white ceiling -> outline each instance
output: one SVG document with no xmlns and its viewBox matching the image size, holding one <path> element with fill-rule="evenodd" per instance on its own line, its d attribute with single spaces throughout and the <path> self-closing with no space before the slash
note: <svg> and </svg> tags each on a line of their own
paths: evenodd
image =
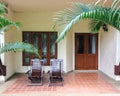
<svg viewBox="0 0 120 96">
<path fill-rule="evenodd" d="M 14 11 L 19 12 L 34 11 L 58 11 L 63 9 L 69 6 L 70 6 L 70 2 L 76 2 L 74 1 L 85 2 L 83 3 L 89 2 L 87 3 L 96 1 L 98 0 L 2 0 Z"/>
</svg>

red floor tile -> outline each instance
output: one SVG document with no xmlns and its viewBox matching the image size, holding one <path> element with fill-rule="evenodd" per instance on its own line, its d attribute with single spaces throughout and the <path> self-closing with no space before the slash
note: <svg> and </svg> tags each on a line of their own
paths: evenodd
<svg viewBox="0 0 120 96">
<path fill-rule="evenodd" d="M 2 93 L 7 94 L 24 93 L 22 94 L 27 93 L 48 93 L 46 94 L 53 93 L 65 93 L 63 94 L 68 93 L 120 93 L 120 91 L 113 86 L 109 83 L 107 81 L 103 76 L 98 73 L 73 73 L 65 75 L 64 80 L 64 86 L 48 86 L 48 78 L 43 79 L 45 80 L 43 86 L 28 86 L 27 84 L 28 80 L 27 80 L 26 76 L 22 76 L 20 77 L 10 86 Z"/>
</svg>

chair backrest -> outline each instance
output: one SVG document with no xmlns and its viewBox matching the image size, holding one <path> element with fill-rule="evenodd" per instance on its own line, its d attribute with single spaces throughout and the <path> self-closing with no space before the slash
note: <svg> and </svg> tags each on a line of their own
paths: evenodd
<svg viewBox="0 0 120 96">
<path fill-rule="evenodd" d="M 31 59 L 30 69 L 31 71 L 31 76 L 41 76 L 42 72 L 42 67 L 40 59 Z"/>
<path fill-rule="evenodd" d="M 50 72 L 52 76 L 61 76 L 62 75 L 63 67 L 62 69 L 63 60 L 61 59 L 51 59 L 50 62 Z"/>
</svg>

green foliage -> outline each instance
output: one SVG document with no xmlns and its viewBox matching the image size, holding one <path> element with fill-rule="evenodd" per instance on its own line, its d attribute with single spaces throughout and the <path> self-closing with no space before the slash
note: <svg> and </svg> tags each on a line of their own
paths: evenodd
<svg viewBox="0 0 120 96">
<path fill-rule="evenodd" d="M 4 32 L 11 26 L 13 26 L 17 28 L 18 29 L 19 29 L 21 24 L 19 23 L 21 22 L 13 22 L 12 20 L 8 19 L 5 17 L 6 11 L 7 10 L 8 10 L 2 1 L 1 3 L 0 1 L 0 33 L 3 32 Z"/>
<path fill-rule="evenodd" d="M 38 49 L 31 44 L 22 42 L 11 42 L 13 43 L 8 43 L 3 46 L 0 47 L 0 52 L 1 54 L 6 52 L 10 52 L 13 51 L 14 52 L 19 51 L 23 51 L 28 52 L 34 54 L 38 57 L 40 58 L 40 56 L 38 52 Z M 3 32 L 5 32 L 8 28 L 12 26 L 18 29 L 19 29 L 21 24 L 18 22 L 13 22 L 12 20 L 8 19 L 5 17 L 5 13 L 7 9 L 3 2 L 0 2 L 0 33 Z"/>
<path fill-rule="evenodd" d="M 38 49 L 36 48 L 31 44 L 26 43 L 22 42 L 11 42 L 13 43 L 8 43 L 3 46 L 1 46 L 0 51 L 1 54 L 7 52 L 13 52 L 11 51 L 15 52 L 18 51 L 22 51 L 30 53 L 34 53 L 37 57 L 41 58 L 39 54 L 38 53 Z"/>
<path fill-rule="evenodd" d="M 19 29 L 21 24 L 18 22 L 14 22 L 6 18 L 0 16 L 0 33 L 3 32 L 4 32 L 11 26 L 13 26 L 17 28 L 18 29 Z"/>
<path fill-rule="evenodd" d="M 3 15 L 5 12 L 6 8 L 3 2 L 0 2 L 0 15 Z"/>
<path fill-rule="evenodd" d="M 69 8 L 64 10 L 57 13 L 56 16 L 55 20 L 57 21 L 56 25 L 60 26 L 62 25 L 64 27 L 62 31 L 57 40 L 57 42 L 58 42 L 65 37 L 66 33 L 69 32 L 69 31 L 73 25 L 77 23 L 81 20 L 85 20 L 88 19 L 92 21 L 89 23 L 91 32 L 96 33 L 97 31 L 98 33 L 100 29 L 103 25 L 104 24 L 108 24 L 112 26 L 118 30 L 120 31 L 120 5 L 119 7 L 118 2 L 120 2 L 120 0 L 115 0 L 110 7 L 101 6 L 97 3 L 100 3 L 98 2 L 95 4 L 82 4 L 78 2 L 74 3 L 73 4 L 72 8 Z M 97 0 L 100 1 L 102 0 Z"/>
<path fill-rule="evenodd" d="M 98 33 L 98 32 L 102 26 L 103 26 L 104 22 L 96 20 L 91 20 L 89 24 L 89 27 L 92 33 Z"/>
</svg>

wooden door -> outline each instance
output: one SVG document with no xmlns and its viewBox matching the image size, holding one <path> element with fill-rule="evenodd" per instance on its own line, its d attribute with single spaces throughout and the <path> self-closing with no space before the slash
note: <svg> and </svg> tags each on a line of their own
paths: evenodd
<svg viewBox="0 0 120 96">
<path fill-rule="evenodd" d="M 97 70 L 98 68 L 98 34 L 91 34 L 85 33 L 87 34 L 76 33 L 75 36 L 75 69 L 78 70 Z"/>
</svg>

